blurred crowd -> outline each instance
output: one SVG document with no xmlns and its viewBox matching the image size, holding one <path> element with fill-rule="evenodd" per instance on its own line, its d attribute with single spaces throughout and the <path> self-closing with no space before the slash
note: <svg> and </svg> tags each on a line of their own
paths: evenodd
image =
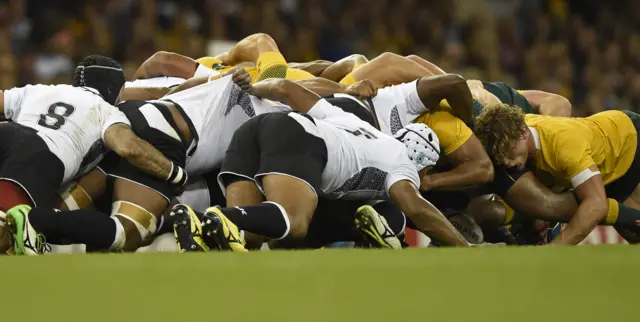
<svg viewBox="0 0 640 322">
<path fill-rule="evenodd" d="M 252 33 L 263 32 L 273 35 L 288 61 L 307 61 L 317 59 L 337 60 L 352 53 L 361 53 L 370 58 L 387 51 L 403 54 L 417 54 L 441 66 L 445 71 L 459 73 L 468 78 L 506 82 L 517 88 L 539 89 L 561 94 L 573 101 L 575 115 L 581 116 L 607 109 L 640 109 L 640 0 L 602 1 L 598 0 L 134 0 L 0 0 L 0 89 L 31 83 L 70 83 L 75 61 L 86 55 L 96 53 L 112 56 L 121 62 L 130 76 L 141 62 L 158 50 L 174 51 L 195 58 L 207 55 L 207 43 L 212 40 L 238 40 Z"/>
</svg>

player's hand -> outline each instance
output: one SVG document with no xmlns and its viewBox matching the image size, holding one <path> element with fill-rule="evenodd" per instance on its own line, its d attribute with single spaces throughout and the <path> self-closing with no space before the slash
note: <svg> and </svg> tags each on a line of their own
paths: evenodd
<svg viewBox="0 0 640 322">
<path fill-rule="evenodd" d="M 353 84 L 346 88 L 345 93 L 350 95 L 355 96 L 362 98 L 367 98 L 372 97 L 377 95 L 378 88 L 375 83 L 367 79 L 366 79 Z"/>
<path fill-rule="evenodd" d="M 252 87 L 252 79 L 249 73 L 243 68 L 238 68 L 233 74 L 232 79 L 236 85 L 238 85 L 241 89 L 246 91 L 250 91 Z"/>
</svg>

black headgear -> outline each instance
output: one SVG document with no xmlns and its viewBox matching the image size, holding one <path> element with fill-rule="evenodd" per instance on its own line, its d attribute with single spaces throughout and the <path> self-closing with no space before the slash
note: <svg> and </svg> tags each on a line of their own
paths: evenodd
<svg viewBox="0 0 640 322">
<path fill-rule="evenodd" d="M 74 85 L 90 87 L 96 89 L 108 103 L 115 104 L 118 95 L 125 82 L 125 77 L 122 67 L 114 60 L 108 57 L 96 55 L 91 55 L 82 60 L 78 65 L 75 71 L 74 78 Z"/>
</svg>

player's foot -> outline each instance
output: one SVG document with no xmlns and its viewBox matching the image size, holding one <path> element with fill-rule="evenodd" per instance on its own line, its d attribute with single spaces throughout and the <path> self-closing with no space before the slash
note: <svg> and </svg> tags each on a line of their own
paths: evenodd
<svg viewBox="0 0 640 322">
<path fill-rule="evenodd" d="M 181 252 L 194 251 L 206 251 L 209 249 L 202 239 L 202 226 L 200 221 L 194 211 L 189 206 L 180 204 L 174 206 L 169 215 L 173 225 L 174 235 L 176 239 L 178 247 Z"/>
<path fill-rule="evenodd" d="M 216 207 L 211 207 L 206 210 L 203 216 L 202 232 L 204 240 L 211 249 L 230 250 L 236 252 L 247 252 L 244 239 L 236 225 L 232 222 Z"/>
<path fill-rule="evenodd" d="M 45 236 L 37 232 L 32 226 L 29 221 L 28 215 L 31 210 L 31 207 L 26 205 L 20 205 L 14 207 L 7 211 L 6 225 L 11 235 L 13 247 L 13 254 L 18 255 L 40 255 L 51 251 L 51 246 L 46 243 Z"/>
<path fill-rule="evenodd" d="M 370 244 L 373 248 L 382 248 L 401 249 L 401 243 L 389 227 L 386 219 L 379 214 L 372 206 L 364 205 L 359 208 L 354 215 L 356 226 L 363 236 Z"/>
</svg>

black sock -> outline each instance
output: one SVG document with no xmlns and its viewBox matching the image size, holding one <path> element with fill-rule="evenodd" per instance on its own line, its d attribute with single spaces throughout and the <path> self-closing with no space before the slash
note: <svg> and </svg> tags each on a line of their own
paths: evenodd
<svg viewBox="0 0 640 322">
<path fill-rule="evenodd" d="M 224 215 L 241 229 L 253 233 L 272 239 L 282 239 L 288 235 L 290 226 L 287 214 L 282 210 L 280 206 L 272 202 L 264 202 L 255 206 L 224 208 L 221 209 Z"/>
<path fill-rule="evenodd" d="M 403 234 L 406 227 L 407 221 L 405 216 L 399 208 L 393 202 L 387 201 L 376 203 L 373 207 L 378 213 L 386 219 L 387 223 L 396 236 Z"/>
<path fill-rule="evenodd" d="M 78 210 L 57 212 L 53 209 L 41 208 L 32 208 L 29 214 L 29 220 L 35 230 L 44 235 L 49 243 L 56 244 L 86 244 L 89 249 L 101 249 L 105 250 L 110 248 L 114 242 L 117 230 L 115 222 L 107 215 L 94 210 Z"/>
<path fill-rule="evenodd" d="M 640 211 L 629 207 L 620 202 L 617 202 L 618 206 L 618 215 L 615 224 L 616 226 L 631 229 L 636 229 L 640 228 Z M 610 208 L 610 214 L 612 211 Z"/>
</svg>

